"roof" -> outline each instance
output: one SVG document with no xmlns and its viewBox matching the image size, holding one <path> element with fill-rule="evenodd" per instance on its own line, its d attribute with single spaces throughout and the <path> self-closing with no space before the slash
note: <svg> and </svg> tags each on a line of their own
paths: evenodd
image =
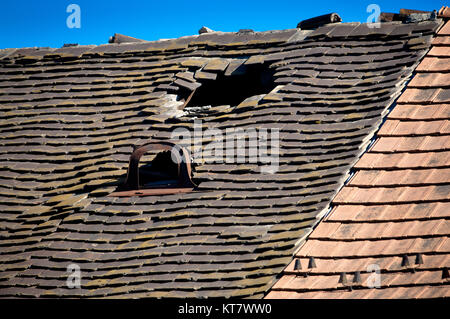
<svg viewBox="0 0 450 319">
<path fill-rule="evenodd" d="M 378 133 L 376 141 L 354 167 L 354 175 L 333 200 L 333 210 L 316 228 L 296 255 L 304 269 L 294 270 L 295 262 L 290 263 L 267 297 L 272 298 L 433 298 L 450 296 L 448 269 L 450 265 L 450 166 L 450 124 L 450 91 L 448 87 L 450 66 L 450 21 L 447 21 L 438 33 L 428 54 L 416 69 L 416 73 Z M 369 287 L 374 274 L 371 264 L 376 266 L 380 276 L 380 284 L 376 290 Z M 317 267 L 307 270 L 307 262 L 313 256 Z M 310 271 L 307 278 L 300 274 L 306 271 Z M 357 272 L 361 280 L 353 281 Z M 347 282 L 339 282 L 346 276 Z"/>
<path fill-rule="evenodd" d="M 0 177 L 2 184 L 0 192 L 0 295 L 7 297 L 210 297 L 219 296 L 262 297 L 267 292 L 316 224 L 326 213 L 330 202 L 347 178 L 350 169 L 365 150 L 392 104 L 399 95 L 420 60 L 425 55 L 441 20 L 406 24 L 391 22 L 374 29 L 360 23 L 334 23 L 309 31 L 295 29 L 269 32 L 210 33 L 164 41 L 64 47 L 59 49 L 43 48 L 8 49 L 0 51 Z M 279 170 L 272 174 L 261 174 L 256 163 L 200 164 L 193 168 L 193 179 L 200 182 L 198 192 L 171 195 L 120 198 L 108 196 L 124 178 L 133 146 L 151 139 L 168 139 L 171 131 L 181 127 L 192 129 L 194 117 L 201 118 L 203 128 L 280 128 Z M 241 66 L 256 65 L 274 72 L 275 87 L 270 93 L 252 97 L 237 105 L 211 107 L 205 114 L 183 112 L 173 98 L 183 90 L 195 90 L 203 79 L 231 74 Z M 81 272 L 81 287 L 73 289 L 67 287 L 67 266 L 78 264 Z"/>
</svg>

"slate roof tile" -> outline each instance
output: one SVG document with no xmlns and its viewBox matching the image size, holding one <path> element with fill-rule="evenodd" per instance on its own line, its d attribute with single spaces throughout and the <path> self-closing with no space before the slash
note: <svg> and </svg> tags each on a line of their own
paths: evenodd
<svg viewBox="0 0 450 319">
<path fill-rule="evenodd" d="M 332 201 L 332 210 L 316 227 L 295 256 L 303 261 L 315 256 L 318 267 L 314 271 L 315 275 L 304 278 L 293 269 L 295 259 L 284 270 L 284 274 L 265 298 L 440 298 L 449 296 L 448 282 L 442 278 L 442 270 L 448 268 L 449 256 L 449 181 L 448 126 L 449 114 L 447 104 L 447 61 L 449 20 L 432 41 L 433 47 L 416 70 L 416 74 L 381 127 L 376 140 L 354 166 L 355 173 Z M 375 265 L 380 271 L 380 286 L 373 290 L 367 285 L 368 265 Z M 401 25 L 390 34 L 402 33 L 413 34 L 429 22 L 412 27 Z M 356 289 L 348 289 L 353 273 L 360 270 L 363 284 Z M 347 285 L 338 285 L 338 272 L 347 273 Z M 414 263 L 418 253 L 422 257 L 423 264 Z M 409 259 L 409 265 L 402 264 L 405 257 Z"/>
</svg>

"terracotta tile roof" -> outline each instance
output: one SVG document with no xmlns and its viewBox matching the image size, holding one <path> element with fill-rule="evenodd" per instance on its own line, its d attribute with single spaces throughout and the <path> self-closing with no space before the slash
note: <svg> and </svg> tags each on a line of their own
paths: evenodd
<svg viewBox="0 0 450 319">
<path fill-rule="evenodd" d="M 450 8 L 448 6 L 444 6 L 439 10 L 438 15 L 438 17 L 449 18 L 450 18 Z"/>
<path fill-rule="evenodd" d="M 356 23 L 326 25 L 313 31 L 289 30 L 268 32 L 210 33 L 164 41 L 64 47 L 59 49 L 43 48 L 8 49 L 0 51 L 0 179 L 2 183 L 0 194 L 0 296 L 62 296 L 203 297 L 224 296 L 261 297 L 267 292 L 312 228 L 325 213 L 330 201 L 343 184 L 350 169 L 364 151 L 392 103 L 400 94 L 415 67 L 427 51 L 441 21 L 409 24 L 385 23 L 377 30 Z M 193 178 L 200 183 L 198 192 L 174 195 L 120 198 L 107 196 L 125 176 L 132 145 L 155 139 L 167 139 L 174 128 L 192 128 L 194 115 L 201 118 L 204 128 L 280 128 L 280 166 L 276 174 L 262 175 L 255 163 L 198 164 L 193 171 Z M 276 88 L 268 94 L 242 102 L 235 107 L 215 106 L 203 114 L 181 114 L 172 104 L 179 91 L 196 89 L 206 79 L 214 79 L 239 71 L 242 65 L 259 65 L 273 71 Z M 362 249 L 366 242 L 377 247 L 380 255 L 387 253 L 395 255 L 412 247 L 445 251 L 448 242 L 442 242 L 442 223 L 429 225 L 437 234 L 424 239 L 416 238 L 417 228 L 411 226 L 412 235 L 403 235 L 394 243 L 388 238 L 372 242 L 365 233 L 358 234 L 354 224 L 346 232 L 332 219 L 319 227 L 335 227 L 340 236 L 347 239 L 344 246 L 323 245 L 321 237 L 313 237 L 301 251 L 315 249 L 319 271 L 331 256 L 373 255 L 373 250 Z M 426 154 L 426 159 L 407 164 L 407 156 L 398 159 L 409 168 L 431 161 L 437 170 L 446 166 L 445 152 L 436 153 L 436 140 L 420 142 L 421 152 L 401 154 L 415 156 Z M 416 200 L 438 202 L 445 196 L 445 184 L 425 184 L 413 190 L 424 196 Z M 423 120 L 441 121 L 446 115 L 433 103 L 428 113 L 419 112 L 405 107 L 393 120 L 400 121 L 402 116 L 418 116 Z M 77 263 L 81 269 L 81 288 L 69 289 L 66 284 L 68 264 Z M 439 92 L 425 95 L 428 100 L 445 101 L 447 97 Z M 430 269 L 421 280 L 436 280 L 439 270 Z M 436 222 L 445 207 L 444 202 L 425 214 L 436 214 Z M 405 204 L 415 195 L 409 185 L 404 185 Z M 322 278 L 315 285 L 321 289 L 336 284 Z M 376 190 L 382 195 L 390 179 L 382 179 Z M 374 156 L 393 156 L 397 153 L 381 152 Z M 363 241 L 348 240 L 353 233 Z M 443 129 L 443 125 L 432 126 L 434 131 Z M 430 173 L 430 181 L 441 179 Z M 425 263 L 437 255 L 426 255 Z M 360 212 L 362 226 L 367 218 Z"/>
<path fill-rule="evenodd" d="M 450 21 L 446 21 L 433 41 L 434 45 L 417 68 L 416 73 L 378 133 L 374 144 L 355 165 L 355 174 L 332 201 L 333 210 L 315 229 L 296 254 L 296 259 L 284 270 L 284 274 L 266 297 L 271 298 L 433 298 L 450 296 L 449 279 L 444 276 L 450 265 L 450 137 L 449 75 L 450 67 Z M 377 265 L 380 273 L 380 286 L 376 289 L 370 288 L 368 279 L 376 273 L 368 269 L 368 265 Z M 309 270 L 305 266 L 301 269 L 293 269 L 297 259 L 304 264 L 311 257 L 315 258 L 317 267 Z M 352 282 L 356 272 L 360 272 L 361 282 Z M 347 284 L 339 283 L 340 276 L 347 278 Z M 307 277 L 302 276 L 305 271 L 310 273 Z"/>
</svg>

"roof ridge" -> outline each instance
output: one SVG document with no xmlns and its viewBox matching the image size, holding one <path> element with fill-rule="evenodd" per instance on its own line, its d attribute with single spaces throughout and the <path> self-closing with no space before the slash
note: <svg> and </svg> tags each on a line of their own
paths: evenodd
<svg viewBox="0 0 450 319">
<path fill-rule="evenodd" d="M 238 31 L 215 31 L 199 34 L 186 35 L 174 38 L 163 38 L 156 40 L 151 40 L 139 39 L 131 36 L 115 33 L 109 38 L 108 43 L 94 44 L 82 44 L 70 45 L 69 47 L 74 48 L 97 47 L 101 46 L 130 45 L 140 43 L 155 44 L 173 41 L 205 37 L 206 38 L 213 36 L 238 35 L 255 36 L 282 33 L 295 30 L 297 31 L 310 32 L 315 30 L 302 30 L 298 27 L 294 28 L 280 29 L 246 32 L 240 32 L 243 30 L 251 30 L 249 29 L 242 29 Z M 57 48 L 46 46 L 41 47 L 37 46 L 28 47 L 8 48 L 0 49 L 0 59 L 1 59 L 7 56 L 2 56 L 2 51 L 15 49 L 17 50 L 26 49 L 39 51 L 44 50 L 53 51 L 65 48 L 64 46 Z M 364 22 L 341 22 L 335 21 L 319 26 L 316 30 L 323 27 L 327 27 L 339 25 L 345 26 L 362 25 L 368 25 L 372 23 Z M 399 21 L 383 21 L 382 26 L 405 24 L 405 22 Z M 430 20 L 425 20 L 423 21 L 415 21 L 408 24 L 419 23 L 425 23 Z"/>
<path fill-rule="evenodd" d="M 369 23 L 351 22 L 338 22 L 323 25 L 314 30 L 302 30 L 298 28 L 247 32 L 231 32 L 217 31 L 200 34 L 182 36 L 177 38 L 163 39 L 149 41 L 135 38 L 115 33 L 112 38 L 114 43 L 64 46 L 60 48 L 42 47 L 34 47 L 10 48 L 0 49 L 0 60 L 13 57 L 13 56 L 29 58 L 29 61 L 38 60 L 46 56 L 49 58 L 53 56 L 65 58 L 77 58 L 87 53 L 98 54 L 120 53 L 140 51 L 155 52 L 160 51 L 184 49 L 193 44 L 219 46 L 237 46 L 258 44 L 281 43 L 286 43 L 302 41 L 310 35 L 315 37 L 320 36 L 328 36 L 334 29 L 342 27 L 345 31 L 343 35 L 337 33 L 336 37 L 343 37 L 345 38 L 362 36 L 358 32 L 354 33 L 350 33 L 345 29 L 351 26 L 363 28 Z M 405 24 L 400 21 L 391 21 L 381 23 L 381 28 L 373 28 L 375 33 L 389 35 L 391 31 L 389 27 L 393 25 L 422 25 L 428 23 L 429 21 L 414 22 Z M 114 37 L 117 37 L 118 43 L 114 42 Z"/>
</svg>

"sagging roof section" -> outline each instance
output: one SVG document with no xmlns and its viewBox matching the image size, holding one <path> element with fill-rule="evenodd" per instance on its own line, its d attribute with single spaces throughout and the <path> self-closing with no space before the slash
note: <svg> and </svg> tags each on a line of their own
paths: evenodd
<svg viewBox="0 0 450 319">
<path fill-rule="evenodd" d="M 292 259 L 294 253 L 322 216 L 347 177 L 349 170 L 362 154 L 390 106 L 400 93 L 415 67 L 427 51 L 440 20 L 408 24 L 386 23 L 376 30 L 364 24 L 329 24 L 312 31 L 290 30 L 268 32 L 210 33 L 164 41 L 56 48 L 1 50 L 0 69 L 0 178 L 2 182 L 0 194 L 0 295 L 14 297 L 52 296 L 57 297 L 263 297 L 276 281 L 276 277 Z M 200 181 L 197 193 L 121 198 L 108 196 L 125 178 L 132 147 L 152 139 L 167 141 L 175 128 L 194 128 L 194 118 L 202 119 L 202 128 L 280 129 L 279 168 L 272 174 L 261 174 L 260 167 L 253 163 L 197 163 L 192 169 L 194 181 Z M 199 112 L 180 110 L 184 97 L 182 90 L 194 90 L 215 77 L 232 74 L 253 64 L 272 70 L 275 87 L 271 92 L 246 99 L 237 105 L 216 105 Z M 81 288 L 71 289 L 67 286 L 67 266 L 75 263 L 81 267 Z M 317 258 L 317 269 L 321 269 L 322 260 Z"/>
<path fill-rule="evenodd" d="M 376 142 L 362 157 L 355 166 L 356 173 L 349 183 L 341 190 L 333 201 L 334 208 L 330 215 L 322 221 L 309 237 L 304 246 L 297 252 L 296 257 L 284 271 L 284 275 L 274 286 L 266 298 L 437 298 L 450 296 L 448 269 L 450 265 L 450 121 L 450 76 L 450 22 L 447 21 L 433 41 L 433 47 L 417 68 L 416 73 L 378 133 Z M 311 258 L 315 258 L 317 266 L 306 277 L 294 266 Z M 379 272 L 379 285 L 371 289 L 370 282 Z M 360 281 L 351 281 L 359 275 Z"/>
</svg>

